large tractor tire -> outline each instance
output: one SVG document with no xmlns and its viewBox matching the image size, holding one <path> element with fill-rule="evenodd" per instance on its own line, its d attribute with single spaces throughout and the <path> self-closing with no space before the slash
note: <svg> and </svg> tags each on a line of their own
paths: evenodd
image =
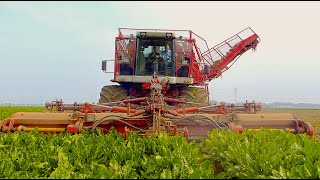
<svg viewBox="0 0 320 180">
<path fill-rule="evenodd" d="M 187 102 L 200 103 L 204 103 L 202 104 L 208 103 L 208 95 L 207 91 L 203 88 L 195 87 L 185 87 L 180 90 L 180 96 L 186 100 Z"/>
<path fill-rule="evenodd" d="M 127 90 L 126 90 L 120 87 L 122 86 L 112 85 L 107 85 L 103 87 L 100 93 L 100 96 L 99 103 L 104 103 L 120 101 L 124 100 L 127 96 Z"/>
</svg>

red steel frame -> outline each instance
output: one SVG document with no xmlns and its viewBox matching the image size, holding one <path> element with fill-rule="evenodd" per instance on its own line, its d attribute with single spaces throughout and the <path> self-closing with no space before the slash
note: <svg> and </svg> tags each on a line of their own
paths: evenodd
<svg viewBox="0 0 320 180">
<path fill-rule="evenodd" d="M 190 30 L 179 30 L 159 29 L 146 29 L 126 28 L 118 28 L 119 32 L 118 36 L 116 37 L 116 41 L 127 39 L 133 39 L 135 43 L 136 41 L 136 37 L 134 36 L 124 35 L 121 30 L 141 31 L 147 31 L 174 32 L 187 32 L 189 35 L 189 37 L 184 37 L 181 40 L 187 41 L 189 43 L 191 42 L 196 52 L 197 53 L 193 53 L 197 56 L 195 56 L 191 54 L 190 61 L 188 77 L 193 76 L 192 72 L 197 70 L 196 69 L 195 64 L 204 64 L 204 61 L 199 50 L 199 49 L 196 44 L 196 40 L 193 37 L 193 35 L 206 43 L 205 44 L 208 51 L 209 49 L 207 42 L 201 37 L 196 34 Z M 114 74 L 114 78 L 113 82 L 115 82 L 116 76 L 116 74 L 120 72 L 120 65 L 118 55 L 117 42 L 115 45 L 115 61 Z M 203 80 L 203 78 L 198 78 L 194 80 L 194 84 L 198 85 L 202 84 Z M 133 75 L 134 77 L 135 67 L 135 58 L 132 63 Z M 135 45 L 134 51 L 136 51 L 136 47 Z"/>
<path fill-rule="evenodd" d="M 114 79 L 110 81 L 115 82 L 116 76 L 120 71 L 120 64 L 118 54 L 118 52 L 123 51 L 128 49 L 118 49 L 117 41 L 121 40 L 130 39 L 134 40 L 134 43 L 136 43 L 136 37 L 133 33 L 130 37 L 130 35 L 126 35 L 121 31 L 133 31 L 134 33 L 137 31 L 141 31 L 168 32 L 172 32 L 179 33 L 183 32 L 188 34 L 190 37 L 183 37 L 178 40 L 185 41 L 188 43 L 192 43 L 193 48 L 193 52 L 190 56 L 189 68 L 188 77 L 194 77 L 194 85 L 204 85 L 206 81 L 210 81 L 214 78 L 219 77 L 224 71 L 228 69 L 227 65 L 236 59 L 238 55 L 240 55 L 247 50 L 256 46 L 256 44 L 260 42 L 259 36 L 249 27 L 220 43 L 212 48 L 209 48 L 206 40 L 201 37 L 190 30 L 181 30 L 159 29 L 148 29 L 126 28 L 118 28 L 119 33 L 117 37 L 116 36 L 115 54 Z M 224 55 L 217 49 L 225 44 L 229 45 L 232 51 L 229 55 Z M 210 53 L 213 51 L 216 51 L 221 57 L 221 61 L 216 65 L 214 67 L 214 61 Z M 197 46 L 195 37 L 202 41 L 206 45 L 205 50 L 201 54 L 201 49 Z M 131 50 L 134 56 L 133 57 L 132 65 L 133 75 L 134 77 L 135 71 L 135 60 L 136 45 Z M 247 38 L 242 38 L 238 35 L 247 30 L 249 30 L 254 34 Z M 233 47 L 228 43 L 235 38 L 239 38 L 240 42 L 234 47 Z M 210 72 L 208 75 L 205 74 L 203 68 L 205 64 L 211 65 Z M 255 42 L 252 47 L 246 48 L 245 46 L 253 42 Z M 178 64 L 176 60 L 176 68 Z M 177 74 L 178 69 L 177 67 L 176 72 Z"/>
</svg>

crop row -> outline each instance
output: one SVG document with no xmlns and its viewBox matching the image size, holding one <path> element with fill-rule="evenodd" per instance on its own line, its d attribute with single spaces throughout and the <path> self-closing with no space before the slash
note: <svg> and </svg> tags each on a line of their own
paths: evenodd
<svg viewBox="0 0 320 180">
<path fill-rule="evenodd" d="M 54 134 L 43 134 L 36 131 L 30 132 L 0 133 L 0 178 L 131 178 L 173 178 L 177 179 L 184 178 L 316 178 L 320 178 L 320 146 L 317 142 L 317 138 L 311 138 L 303 134 L 295 135 L 281 131 L 272 131 L 265 128 L 260 131 L 245 131 L 241 134 L 233 133 L 229 131 L 214 130 L 208 133 L 208 138 L 198 143 L 187 143 L 184 137 L 176 136 L 170 136 L 166 134 L 158 133 L 142 138 L 135 134 L 130 134 L 129 139 L 124 140 L 122 135 L 112 131 L 108 135 L 103 135 L 99 131 L 92 133 L 86 132 L 76 135 L 72 135 L 68 133 Z M 3 119 L 18 111 L 45 111 L 40 107 L 0 107 L 0 112 Z"/>
<path fill-rule="evenodd" d="M 0 106 L 0 120 L 4 120 L 3 119 L 7 118 L 13 114 L 17 112 L 44 112 L 45 110 L 45 108 L 40 106 Z"/>
<path fill-rule="evenodd" d="M 171 137 L 166 134 L 154 134 L 146 138 L 141 138 L 136 134 L 132 134 L 128 140 L 124 140 L 121 134 L 113 131 L 106 135 L 101 134 L 98 132 L 94 133 L 84 132 L 83 134 L 73 135 L 66 133 L 58 134 L 41 134 L 35 131 L 30 133 L 25 132 L 5 134 L 0 134 L 0 178 L 101 178 L 203 178 L 213 178 L 209 161 L 199 162 L 199 146 L 194 143 L 188 144 L 184 138 L 180 137 Z"/>
<path fill-rule="evenodd" d="M 183 137 L 157 133 L 144 138 L 140 137 L 136 134 L 130 134 L 129 139 L 124 140 L 122 135 L 113 130 L 105 136 L 98 131 L 93 133 L 86 132 L 76 135 L 71 135 L 67 133 L 57 134 L 43 134 L 36 131 L 32 132 L 0 133 L 0 178 L 173 178 L 177 179 L 184 178 L 290 178 L 319 178 L 320 170 L 320 147 L 315 138 L 310 138 L 305 135 L 295 135 L 286 133 L 282 131 L 273 131 L 264 129 L 259 132 L 245 131 L 241 135 L 227 131 L 214 130 L 208 134 L 208 138 L 200 143 L 187 143 Z"/>
</svg>

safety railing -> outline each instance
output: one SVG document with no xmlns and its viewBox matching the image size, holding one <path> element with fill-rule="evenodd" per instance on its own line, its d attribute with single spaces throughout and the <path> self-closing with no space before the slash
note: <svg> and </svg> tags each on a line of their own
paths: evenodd
<svg viewBox="0 0 320 180">
<path fill-rule="evenodd" d="M 204 61 L 211 65 L 211 66 L 214 65 L 220 61 L 223 57 L 227 56 L 230 51 L 241 42 L 248 38 L 249 37 L 255 34 L 255 32 L 249 27 L 245 29 L 236 34 L 222 42 L 213 47 L 206 51 L 201 54 Z"/>
</svg>

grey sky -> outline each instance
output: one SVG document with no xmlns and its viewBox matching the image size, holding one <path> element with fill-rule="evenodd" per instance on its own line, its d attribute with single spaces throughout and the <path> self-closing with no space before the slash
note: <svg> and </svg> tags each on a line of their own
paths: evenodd
<svg viewBox="0 0 320 180">
<path fill-rule="evenodd" d="M 0 2 L 0 103 L 44 103 L 60 97 L 68 103 L 76 102 L 98 102 L 101 87 L 110 83 L 111 76 L 101 71 L 101 59 L 112 59 L 114 55 L 114 41 L 118 27 L 147 28 L 184 29 L 192 30 L 207 40 L 211 47 L 249 26 L 260 36 L 261 40 L 256 52 L 248 51 L 227 71 L 220 78 L 210 82 L 211 99 L 219 101 L 234 101 L 234 87 L 238 90 L 238 101 L 255 99 L 263 102 L 282 101 L 320 103 L 320 73 L 319 69 L 320 65 L 319 57 L 320 27 L 318 20 L 320 16 L 320 2 Z"/>
</svg>

